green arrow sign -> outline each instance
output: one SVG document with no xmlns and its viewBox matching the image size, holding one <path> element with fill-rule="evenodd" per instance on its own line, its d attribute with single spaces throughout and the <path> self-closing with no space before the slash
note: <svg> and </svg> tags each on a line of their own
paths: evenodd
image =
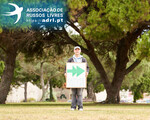
<svg viewBox="0 0 150 120">
<path fill-rule="evenodd" d="M 81 68 L 77 66 L 76 69 L 73 65 L 72 68 L 73 69 L 69 69 L 68 68 L 67 73 L 72 73 L 72 75 L 73 77 L 76 73 L 77 75 L 77 77 L 85 71 Z"/>
</svg>

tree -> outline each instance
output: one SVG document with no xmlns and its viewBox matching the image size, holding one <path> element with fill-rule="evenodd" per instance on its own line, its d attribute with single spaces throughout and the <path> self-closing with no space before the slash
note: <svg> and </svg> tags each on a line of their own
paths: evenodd
<svg viewBox="0 0 150 120">
<path fill-rule="evenodd" d="M 22 22 L 24 23 L 19 22 L 19 23 L 15 25 L 13 23 L 14 19 L 14 16 L 8 19 L 7 18 L 2 16 L 2 14 L 6 11 L 4 10 L 12 11 L 10 10 L 12 9 L 5 5 L 1 5 L 4 3 L 4 4 L 8 3 L 8 1 L 8 0 L 5 0 L 0 2 L 0 5 L 2 9 L 0 11 L 0 48 L 5 52 L 5 56 L 4 60 L 5 64 L 5 68 L 3 73 L 2 78 L 0 85 L 0 104 L 4 104 L 8 93 L 9 91 L 13 76 L 15 65 L 16 55 L 17 57 L 18 53 L 22 51 L 23 52 L 26 46 L 28 47 L 30 43 L 31 45 L 35 42 L 41 46 L 42 48 L 43 43 L 38 40 L 40 39 L 32 34 L 36 32 L 42 34 L 40 31 L 41 24 L 38 24 L 40 25 L 36 27 L 31 25 L 31 23 Z M 19 5 L 25 5 L 23 6 L 29 5 L 30 7 L 30 3 L 32 7 L 35 6 L 35 3 L 40 5 L 39 6 L 43 5 L 41 3 L 45 4 L 48 2 L 52 3 L 53 1 L 55 4 L 55 5 L 59 2 L 55 0 L 44 1 L 38 0 L 29 0 L 31 1 L 26 0 L 23 2 L 19 0 L 16 0 L 15 2 L 18 2 Z M 36 51 L 36 54 L 42 54 L 42 51 L 40 51 L 41 49 L 36 48 L 30 51 Z M 20 20 L 21 21 L 23 21 L 24 17 L 24 12 L 21 14 L 23 14 Z M 55 27 L 54 25 L 48 24 L 47 26 Z M 51 6 L 53 4 L 48 4 L 46 5 Z M 60 1 L 63 3 L 66 1 Z M 36 41 L 36 38 L 39 39 Z M 13 3 L 14 1 L 12 0 L 11 0 Z M 57 26 L 58 28 L 61 26 Z M 35 30 L 33 33 L 33 29 Z M 9 0 L 9 3 L 11 1 Z M 41 45 L 39 44 L 42 43 Z M 33 46 L 32 48 L 34 48 Z"/>
<path fill-rule="evenodd" d="M 132 71 L 141 61 L 143 57 L 141 58 L 137 58 L 129 67 L 127 64 L 129 61 L 130 55 L 130 51 L 134 50 L 137 39 L 142 33 L 144 29 L 149 29 L 149 0 L 143 1 L 138 1 L 140 0 L 135 1 L 121 0 L 122 1 L 114 0 L 93 0 L 95 1 L 87 0 L 68 0 L 69 14 L 70 15 L 67 24 L 61 32 L 55 31 L 51 31 L 53 30 L 48 28 L 46 36 L 42 36 L 40 31 L 36 31 L 36 36 L 32 36 L 32 40 L 38 39 L 37 41 L 33 41 L 30 45 L 25 43 L 24 46 L 26 45 L 26 49 L 36 52 L 36 54 L 42 54 L 42 49 L 38 49 L 43 47 L 43 41 L 39 40 L 40 38 L 51 45 L 51 43 L 55 44 L 60 48 L 67 44 L 79 45 L 84 53 L 89 56 L 89 57 L 99 74 L 101 78 L 99 81 L 103 83 L 107 93 L 106 103 L 116 103 L 122 83 L 126 75 Z M 2 77 L 2 81 L 0 84 L 0 96 L 4 95 L 0 99 L 0 103 L 4 103 L 6 99 L 13 74 L 15 64 L 15 60 L 18 50 L 18 46 L 21 47 L 22 42 L 17 43 L 17 41 L 25 40 L 26 36 L 24 36 L 21 31 L 21 35 L 19 32 L 13 33 L 11 30 L 10 35 L 7 30 L 1 29 L 2 33 L 0 35 L 0 45 L 3 50 L 6 51 L 5 69 Z M 113 78 L 110 79 L 104 68 L 105 67 L 100 58 L 106 56 L 110 57 L 110 52 L 115 55 L 115 63 L 114 70 L 112 70 L 113 74 Z M 70 35 L 66 30 L 67 25 L 71 27 L 78 32 L 81 41 L 78 40 Z M 32 34 L 31 30 L 30 32 L 24 32 L 27 36 Z M 6 42 L 7 37 L 12 38 L 12 39 L 7 40 L 7 43 Z M 21 36 L 16 37 L 16 33 Z M 36 47 L 31 45 L 38 44 Z M 76 22 L 79 25 L 75 25 Z M 8 43 L 14 43 L 12 44 L 7 44 Z M 27 47 L 31 46 L 33 47 Z"/>
<path fill-rule="evenodd" d="M 14 17 L 9 19 L 4 18 L 2 14 L 6 11 L 5 10 L 11 11 L 9 7 L 1 4 L 3 4 L 9 3 L 8 2 L 8 0 L 5 0 L 0 2 L 1 9 L 0 12 L 0 48 L 3 50 L 4 54 L 4 58 L 5 67 L 2 76 L 0 84 L 0 104 L 5 104 L 6 99 L 8 94 L 13 77 L 15 66 L 16 58 L 21 49 L 23 48 L 25 43 L 28 42 L 29 45 L 29 41 L 34 39 L 33 37 L 32 39 L 33 31 L 29 30 L 30 27 L 31 29 L 31 23 L 29 23 L 27 27 L 26 23 L 19 23 L 16 25 L 12 22 Z M 18 0 L 16 0 L 17 3 L 21 2 Z"/>
<path fill-rule="evenodd" d="M 57 87 L 61 87 L 64 81 L 64 77 L 63 79 L 62 76 L 64 73 L 64 64 L 66 61 L 66 59 L 64 60 L 65 57 L 69 55 L 69 53 L 65 52 L 65 49 L 67 49 L 67 46 L 62 49 L 60 49 L 58 44 L 54 45 L 52 44 L 54 43 L 49 44 L 46 41 L 43 45 L 42 43 L 42 47 L 37 44 L 30 46 L 31 48 L 36 46 L 40 52 L 41 50 L 42 52 L 43 53 L 39 55 L 35 54 L 37 53 L 37 51 L 35 52 L 33 51 L 32 53 L 33 48 L 31 51 L 27 52 L 29 50 L 27 49 L 25 53 L 27 63 L 24 65 L 22 65 L 28 67 L 27 71 L 30 73 L 34 74 L 40 77 L 40 85 L 38 85 L 42 90 L 42 96 L 41 101 L 45 101 L 46 94 L 48 90 L 48 86 L 49 87 L 50 93 L 50 101 L 54 101 L 53 93 L 52 88 Z M 40 40 L 41 42 L 41 39 Z"/>
<path fill-rule="evenodd" d="M 21 49 L 25 42 L 27 42 L 29 39 L 30 41 L 29 37 L 32 38 L 30 35 L 32 35 L 32 33 L 28 31 L 29 32 L 26 32 L 15 30 L 10 31 L 6 29 L 7 30 L 3 30 L 3 31 L 0 35 L 0 46 L 3 51 L 5 55 L 4 61 L 5 65 L 5 66 L 2 76 L 0 86 L 0 103 L 3 104 L 5 103 L 6 98 L 9 91 L 10 87 L 13 77 L 13 75 L 15 67 L 16 57 L 20 49 Z"/>
<path fill-rule="evenodd" d="M 149 5 L 149 1 L 138 1 L 140 0 L 135 1 L 121 0 L 122 1 L 114 0 L 108 0 L 110 1 L 102 0 L 93 0 L 95 1 L 87 0 L 68 0 L 68 5 L 70 10 L 69 13 L 70 17 L 67 23 L 69 27 L 70 26 L 76 31 L 77 31 L 79 35 L 82 39 L 82 42 L 72 38 L 67 32 L 65 28 L 62 33 L 58 33 L 60 37 L 64 40 L 66 44 L 79 45 L 84 53 L 87 54 L 101 77 L 100 81 L 102 81 L 107 93 L 106 103 L 118 103 L 117 99 L 119 95 L 119 91 L 121 87 L 123 81 L 126 75 L 132 71 L 141 61 L 143 59 L 137 58 L 129 67 L 127 64 L 129 61 L 130 55 L 130 51 L 132 51 L 136 44 L 137 39 L 142 33 L 145 29 L 149 29 L 149 10 L 150 6 Z M 115 64 L 113 73 L 113 78 L 109 79 L 109 78 L 99 57 L 100 56 L 109 56 L 109 52 L 113 52 L 115 56 Z M 75 25 L 76 22 L 79 25 Z"/>
<path fill-rule="evenodd" d="M 11 87 L 17 87 L 23 84 L 24 84 L 24 102 L 27 102 L 27 93 L 28 95 L 27 90 L 27 88 L 28 84 L 26 83 L 31 82 L 31 83 L 36 85 L 38 84 L 39 76 L 36 75 L 31 73 L 31 72 L 28 71 L 28 69 L 24 69 L 28 67 L 24 67 L 27 65 L 23 64 L 25 62 L 22 60 L 18 58 L 22 55 L 19 55 L 17 58 L 16 62 L 16 66 L 14 72 L 13 81 L 12 79 Z M 22 65 L 26 65 L 24 66 Z"/>
<path fill-rule="evenodd" d="M 144 73 L 142 77 L 138 79 L 137 83 L 134 83 L 132 87 L 131 88 L 132 91 L 134 96 L 134 101 L 132 102 L 137 102 L 135 101 L 141 98 L 143 98 L 143 93 L 148 92 L 146 93 L 150 93 L 150 78 L 149 73 L 146 73 L 145 75 Z"/>
<path fill-rule="evenodd" d="M 134 102 L 137 102 L 135 101 L 141 98 L 143 98 L 143 93 L 146 92 L 150 92 L 150 79 L 149 72 L 150 74 L 149 68 L 149 64 L 147 62 L 147 66 L 146 66 L 148 69 L 144 69 L 144 72 L 141 77 L 137 79 L 137 82 L 134 82 L 134 83 L 131 88 L 131 89 L 133 92 L 134 98 Z M 145 59 L 149 61 L 150 59 L 149 60 L 150 56 L 150 48 L 149 50 L 150 44 L 150 31 L 148 31 L 146 30 L 141 37 L 138 38 L 137 42 L 138 42 L 137 46 L 137 50 L 136 53 L 137 55 L 140 59 L 147 58 Z"/>
</svg>

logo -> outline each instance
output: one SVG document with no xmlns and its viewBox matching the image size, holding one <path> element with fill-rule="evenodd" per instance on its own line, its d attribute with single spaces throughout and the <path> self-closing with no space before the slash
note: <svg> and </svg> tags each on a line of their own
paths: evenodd
<svg viewBox="0 0 150 120">
<path fill-rule="evenodd" d="M 42 2 L 33 2 L 36 0 L 29 0 L 29 2 L 23 3 L 23 1 L 21 0 L 17 2 L 0 2 L 0 22 L 2 26 L 8 27 L 8 29 L 12 28 L 16 28 L 29 27 L 38 28 L 42 25 L 43 25 L 54 30 L 62 30 L 63 26 L 66 24 L 68 16 L 67 11 L 67 6 L 61 2 L 58 2 L 58 4 L 50 2 L 40 1 Z M 10 0 L 13 1 L 15 0 Z M 1 29 L 0 31 L 1 33 Z"/>
<path fill-rule="evenodd" d="M 11 12 L 5 12 L 7 13 L 2 15 L 6 16 L 10 16 L 17 15 L 18 17 L 15 23 L 13 24 L 15 24 L 20 20 L 21 16 L 21 12 L 23 11 L 23 7 L 21 7 L 19 8 L 16 4 L 10 3 L 7 4 L 11 5 L 15 7 L 15 11 Z"/>
</svg>

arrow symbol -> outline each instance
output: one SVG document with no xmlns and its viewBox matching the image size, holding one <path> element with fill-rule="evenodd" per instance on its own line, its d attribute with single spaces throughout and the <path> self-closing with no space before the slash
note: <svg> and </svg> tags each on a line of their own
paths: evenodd
<svg viewBox="0 0 150 120">
<path fill-rule="evenodd" d="M 72 75 L 73 77 L 76 73 L 77 75 L 77 77 L 85 71 L 81 68 L 77 66 L 76 69 L 73 65 L 72 68 L 73 69 L 69 69 L 68 68 L 67 73 L 72 73 Z"/>
</svg>

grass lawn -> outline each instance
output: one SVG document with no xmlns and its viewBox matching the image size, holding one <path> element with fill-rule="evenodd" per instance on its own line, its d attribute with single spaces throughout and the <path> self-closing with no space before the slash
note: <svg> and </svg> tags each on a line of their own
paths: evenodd
<svg viewBox="0 0 150 120">
<path fill-rule="evenodd" d="M 41 103 L 24 103 L 12 104 L 0 105 L 0 120 L 150 120 L 150 104 L 142 104 L 144 105 L 138 104 L 128 104 L 110 105 L 99 104 L 89 103 L 84 103 L 84 111 L 80 111 L 76 110 L 77 111 L 71 111 L 70 108 L 70 103 L 53 103 L 43 102 Z"/>
</svg>

